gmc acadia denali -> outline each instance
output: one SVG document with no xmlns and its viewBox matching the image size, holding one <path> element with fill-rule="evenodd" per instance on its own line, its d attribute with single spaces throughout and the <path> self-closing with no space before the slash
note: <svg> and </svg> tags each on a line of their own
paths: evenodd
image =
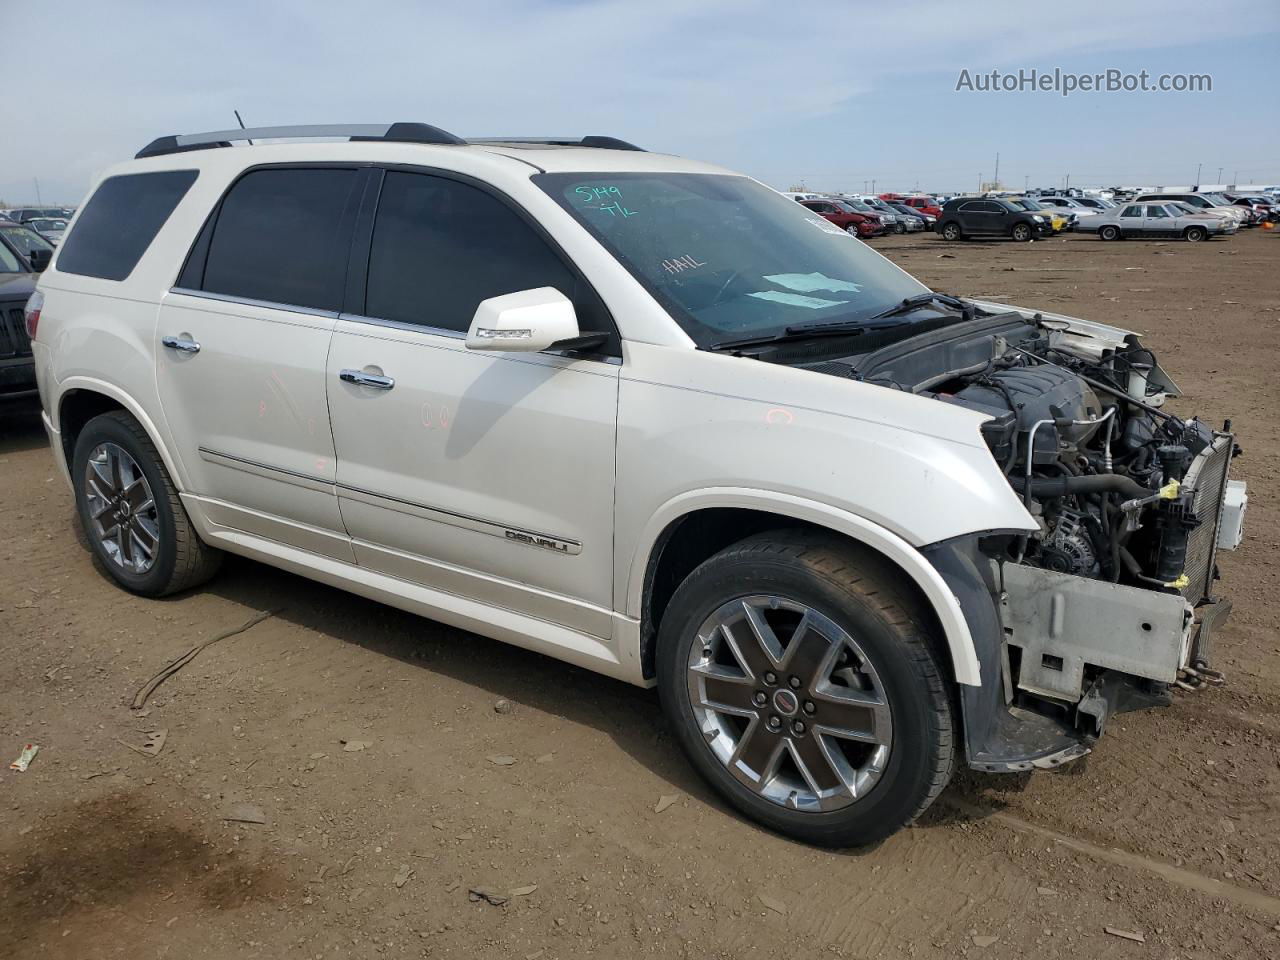
<svg viewBox="0 0 1280 960">
<path fill-rule="evenodd" d="M 933 292 L 838 227 L 750 178 L 598 136 L 574 140 L 464 140 L 424 123 L 222 131 L 160 138 L 97 182 L 26 308 L 46 428 L 100 565 L 125 589 L 153 598 L 204 582 L 227 550 L 658 691 L 669 722 L 693 765 L 735 807 L 772 828 L 814 844 L 870 843 L 913 821 L 945 787 L 957 760 L 989 773 L 1052 767 L 1086 754 L 1115 712 L 1167 702 L 1174 688 L 1213 685 L 1209 640 L 1230 605 L 1214 596 L 1215 552 L 1239 544 L 1245 487 L 1227 477 L 1237 447 L 1231 429 L 1165 411 L 1177 389 L 1136 334 L 1096 323 Z"/>
</svg>

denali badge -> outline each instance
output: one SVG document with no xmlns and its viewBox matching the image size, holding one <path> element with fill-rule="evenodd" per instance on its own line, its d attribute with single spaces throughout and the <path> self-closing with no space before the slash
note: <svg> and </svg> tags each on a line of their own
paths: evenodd
<svg viewBox="0 0 1280 960">
<path fill-rule="evenodd" d="M 507 529 L 504 536 L 510 540 L 555 551 L 566 554 L 576 554 L 580 552 L 581 545 L 575 542 L 551 538 L 516 530 Z"/>
</svg>

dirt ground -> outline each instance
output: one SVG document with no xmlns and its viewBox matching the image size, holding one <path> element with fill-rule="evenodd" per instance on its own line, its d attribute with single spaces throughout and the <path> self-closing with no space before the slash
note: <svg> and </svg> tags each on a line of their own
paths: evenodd
<svg viewBox="0 0 1280 960">
<path fill-rule="evenodd" d="M 116 590 L 92 565 L 33 409 L 0 411 L 0 761 L 9 762 L 27 741 L 41 746 L 27 773 L 0 768 L 0 956 L 16 958 L 338 958 L 342 957 L 595 958 L 955 957 L 1232 958 L 1280 956 L 1280 606 L 1278 472 L 1280 465 L 1280 235 L 1255 232 L 1213 243 L 1103 242 L 1081 236 L 1023 245 L 890 237 L 877 247 L 938 290 L 1032 305 L 1141 330 L 1186 392 L 1176 409 L 1235 421 L 1245 453 L 1234 468 L 1252 492 L 1245 544 L 1222 564 L 1235 615 L 1216 638 L 1225 689 L 1177 696 L 1171 709 L 1119 717 L 1089 759 L 1058 772 L 999 778 L 961 774 L 919 825 L 870 850 L 830 852 L 788 842 L 738 818 L 696 778 L 663 728 L 656 696 L 520 650 L 435 624 L 252 562 L 232 559 L 209 589 L 156 602 Z M 158 688 L 142 716 L 127 706 L 137 688 L 175 656 L 264 609 L 276 615 L 207 649 Z M 158 757 L 134 751 L 157 728 L 168 732 Z M 476 887 L 510 898 L 502 905 L 469 896 Z"/>
</svg>

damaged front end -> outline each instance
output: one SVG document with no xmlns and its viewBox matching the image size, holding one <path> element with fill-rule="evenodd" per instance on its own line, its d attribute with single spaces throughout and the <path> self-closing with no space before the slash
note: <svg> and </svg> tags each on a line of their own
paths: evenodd
<svg viewBox="0 0 1280 960">
<path fill-rule="evenodd" d="M 1230 462 L 1239 451 L 1228 420 L 1220 429 L 1163 410 L 1177 389 L 1135 334 L 1096 324 L 979 303 L 980 316 L 848 360 L 855 376 L 989 414 L 982 436 L 1038 529 L 971 535 L 923 549 L 951 588 L 966 615 L 981 666 L 983 685 L 960 687 L 970 766 L 992 772 L 1052 767 L 1086 754 L 1114 713 L 1168 703 L 1173 689 L 1197 690 L 1223 680 L 1211 667 L 1212 632 L 1230 610 L 1229 602 L 1214 596 L 1217 551 L 1238 546 L 1247 498 L 1244 483 L 1229 480 Z"/>
</svg>

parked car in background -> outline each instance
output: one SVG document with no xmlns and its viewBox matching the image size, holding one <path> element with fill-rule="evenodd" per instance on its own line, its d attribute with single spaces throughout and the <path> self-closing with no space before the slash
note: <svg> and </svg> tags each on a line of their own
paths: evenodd
<svg viewBox="0 0 1280 960">
<path fill-rule="evenodd" d="M 936 218 L 941 215 L 941 203 L 932 196 L 913 195 L 900 198 L 899 202 L 921 212 Z"/>
<path fill-rule="evenodd" d="M 856 211 L 851 207 L 833 198 L 825 198 L 813 200 L 799 200 L 801 205 L 817 213 L 847 232 L 862 239 L 867 239 L 884 234 L 884 229 L 881 223 L 867 215 Z"/>
<path fill-rule="evenodd" d="M 27 226 L 6 220 L 0 220 L 0 242 L 16 253 L 36 272 L 43 271 L 52 257 L 54 250 L 53 244 Z"/>
<path fill-rule="evenodd" d="M 1136 203 L 1178 201 L 1192 206 L 1219 217 L 1233 220 L 1238 226 L 1248 217 L 1247 213 L 1242 209 L 1222 201 L 1215 200 L 1199 193 L 1189 192 L 1174 193 L 1148 192 L 1133 198 Z"/>
<path fill-rule="evenodd" d="M 1080 221 L 1099 215 L 1102 211 L 1081 203 L 1079 198 L 1058 196 L 1041 196 L 1034 198 L 1041 206 L 1054 207 L 1074 215 L 1075 220 L 1071 227 L 1078 228 Z"/>
<path fill-rule="evenodd" d="M 1222 195 L 1234 205 L 1241 206 L 1252 210 L 1264 217 L 1277 205 L 1277 198 L 1272 195 L 1266 195 L 1227 193 Z"/>
<path fill-rule="evenodd" d="M 1203 213 L 1196 208 L 1170 201 L 1163 203 L 1154 202 L 1125 204 L 1082 222 L 1079 231 L 1097 233 L 1100 239 L 1111 240 L 1136 237 L 1159 238 L 1180 238 L 1190 242 L 1198 242 L 1217 236 L 1234 234 L 1239 228 L 1227 219 Z"/>
<path fill-rule="evenodd" d="M 38 273 L 34 271 L 29 263 L 6 242 L 0 242 L 0 401 L 8 401 L 35 396 L 37 389 L 31 343 L 24 323 L 24 308 L 35 290 Z"/>
<path fill-rule="evenodd" d="M 1074 229 L 1077 219 L 1074 213 L 1051 206 L 1043 206 L 1035 198 L 1015 196 L 1007 198 L 1008 202 L 1012 203 L 1027 211 L 1039 214 L 1047 218 L 1055 233 L 1067 231 Z"/>
<path fill-rule="evenodd" d="M 1080 205 L 1092 209 L 1103 211 L 1114 208 L 1116 204 L 1105 198 L 1085 195 L 1073 199 Z"/>
<path fill-rule="evenodd" d="M 6 214 L 14 221 L 21 223 L 38 218 L 67 218 L 63 207 L 19 207 L 7 209 Z"/>
<path fill-rule="evenodd" d="M 876 196 L 866 195 L 854 195 L 853 198 L 873 208 L 879 215 L 887 230 L 892 233 L 901 234 L 906 232 L 906 226 L 903 215 L 893 209 L 887 203 Z"/>
<path fill-rule="evenodd" d="M 974 237 L 1008 237 L 1016 241 L 1025 242 L 1051 235 L 1053 228 L 1047 216 L 1030 211 L 1003 198 L 956 198 L 944 205 L 936 230 L 945 240 L 956 240 Z"/>
<path fill-rule="evenodd" d="M 31 218 L 22 223 L 36 232 L 55 246 L 60 242 L 68 226 L 67 220 L 60 218 Z"/>
<path fill-rule="evenodd" d="M 932 230 L 937 218 L 899 202 L 889 202 L 890 207 L 907 218 L 904 222 L 906 223 L 908 232 L 916 232 L 924 230 Z"/>
</svg>

